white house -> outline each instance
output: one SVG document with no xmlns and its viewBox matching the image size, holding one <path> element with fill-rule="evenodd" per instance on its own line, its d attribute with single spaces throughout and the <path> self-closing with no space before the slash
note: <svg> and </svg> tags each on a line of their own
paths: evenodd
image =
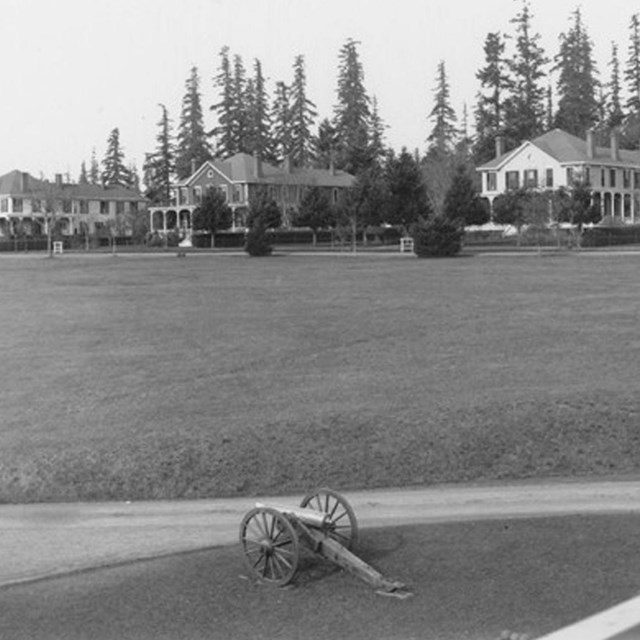
<svg viewBox="0 0 640 640">
<path fill-rule="evenodd" d="M 593 131 L 588 132 L 587 139 L 583 140 L 560 129 L 555 129 L 531 141 L 526 141 L 514 150 L 505 153 L 503 140 L 500 136 L 496 140 L 496 158 L 477 168 L 482 178 L 482 196 L 488 199 L 492 209 L 495 198 L 507 191 L 523 187 L 541 190 L 554 190 L 560 187 L 571 187 L 575 180 L 583 180 L 591 189 L 594 203 L 600 207 L 602 215 L 624 223 L 640 222 L 640 152 L 620 149 L 616 133 L 611 133 L 610 146 L 604 147 L 596 146 Z"/>
</svg>

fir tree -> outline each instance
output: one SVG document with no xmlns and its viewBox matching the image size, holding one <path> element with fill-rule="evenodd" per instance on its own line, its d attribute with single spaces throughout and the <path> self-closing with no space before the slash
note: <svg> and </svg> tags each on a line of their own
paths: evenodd
<svg viewBox="0 0 640 640">
<path fill-rule="evenodd" d="M 504 40 L 499 32 L 488 33 L 484 44 L 485 60 L 485 66 L 476 73 L 476 77 L 480 82 L 481 88 L 478 94 L 475 110 L 476 138 L 474 149 L 474 156 L 478 162 L 482 162 L 493 157 L 495 146 L 495 137 L 503 132 L 505 102 L 510 84 L 505 57 L 505 44 Z"/>
<path fill-rule="evenodd" d="M 268 99 L 260 60 L 254 59 L 254 76 L 247 83 L 247 119 L 248 127 L 247 140 L 249 153 L 255 154 L 268 161 L 274 161 L 273 142 L 271 136 L 271 118 L 269 112 Z"/>
<path fill-rule="evenodd" d="M 458 133 L 456 126 L 457 118 L 455 112 L 450 103 L 450 88 L 444 61 L 440 61 L 438 65 L 436 87 L 434 91 L 435 104 L 428 118 L 433 122 L 433 127 L 426 141 L 429 143 L 428 154 L 444 156 L 453 151 Z"/>
<path fill-rule="evenodd" d="M 175 169 L 175 153 L 171 128 L 171 122 L 166 106 L 160 103 L 161 117 L 157 124 L 158 130 L 156 137 L 156 148 L 154 152 L 146 155 L 146 159 L 143 168 L 147 197 L 156 203 L 170 203 L 170 188 L 172 176 Z"/>
<path fill-rule="evenodd" d="M 640 116 L 640 14 L 637 13 L 632 16 L 630 26 L 630 32 L 629 55 L 624 76 L 627 83 L 629 98 L 626 105 L 628 111 L 636 116 Z"/>
<path fill-rule="evenodd" d="M 611 71 L 610 82 L 608 83 L 609 93 L 607 109 L 606 124 L 608 128 L 616 128 L 620 126 L 624 119 L 624 113 L 622 109 L 621 100 L 620 66 L 619 61 L 617 44 L 612 42 L 612 50 L 611 59 L 609 64 Z"/>
<path fill-rule="evenodd" d="M 420 167 L 413 155 L 403 148 L 398 156 L 390 154 L 385 167 L 385 178 L 388 194 L 385 210 L 385 222 L 402 226 L 406 234 L 411 225 L 417 222 L 420 217 L 427 217 L 431 211 Z"/>
<path fill-rule="evenodd" d="M 541 83 L 546 74 L 544 68 L 548 61 L 539 43 L 540 35 L 532 33 L 531 22 L 533 17 L 527 0 L 523 0 L 521 12 L 510 22 L 516 25 L 515 54 L 509 61 L 509 66 L 511 81 L 511 90 L 505 114 L 505 128 L 514 147 L 524 140 L 533 139 L 542 132 L 544 124 L 545 102 L 545 90 Z"/>
<path fill-rule="evenodd" d="M 573 24 L 567 32 L 560 35 L 560 50 L 556 57 L 554 70 L 559 71 L 557 89 L 559 97 L 558 108 L 555 118 L 555 126 L 579 137 L 584 137 L 587 130 L 591 128 L 597 120 L 597 83 L 592 43 L 583 24 L 581 12 L 578 7 L 573 14 Z"/>
<path fill-rule="evenodd" d="M 337 92 L 337 103 L 334 108 L 333 124 L 336 130 L 338 143 L 336 166 L 354 174 L 370 165 L 369 150 L 369 125 L 370 113 L 369 100 L 364 85 L 364 73 L 357 49 L 358 42 L 348 39 L 341 49 L 339 55 L 338 83 Z"/>
<path fill-rule="evenodd" d="M 289 88 L 285 83 L 280 81 L 276 84 L 276 88 L 272 114 L 274 145 L 275 154 L 277 159 L 281 160 L 290 155 L 293 149 L 292 124 L 292 113 Z"/>
<path fill-rule="evenodd" d="M 221 94 L 220 101 L 209 108 L 217 114 L 218 125 L 209 133 L 216 138 L 216 156 L 225 158 L 234 155 L 237 151 L 233 121 L 235 108 L 234 88 L 229 55 L 229 47 L 225 46 L 220 50 L 220 67 L 218 75 L 214 79 L 214 86 L 218 88 Z"/>
<path fill-rule="evenodd" d="M 100 184 L 100 173 L 95 146 L 92 150 L 89 173 L 89 180 L 90 184 L 95 185 Z"/>
<path fill-rule="evenodd" d="M 82 160 L 81 167 L 78 182 L 80 184 L 87 184 L 89 183 L 89 179 L 86 166 L 86 162 Z"/>
<path fill-rule="evenodd" d="M 294 77 L 291 89 L 291 115 L 292 155 L 291 160 L 295 166 L 307 166 L 310 162 L 312 151 L 312 139 L 311 128 L 317 115 L 315 104 L 308 99 L 306 93 L 306 80 L 304 56 L 297 55 L 294 62 Z"/>
<path fill-rule="evenodd" d="M 197 168 L 212 157 L 204 126 L 199 87 L 199 77 L 197 67 L 193 66 L 186 82 L 186 92 L 183 98 L 181 116 L 178 129 L 175 162 L 175 168 L 178 179 L 183 179 L 192 174 L 192 163 Z"/>
<path fill-rule="evenodd" d="M 107 150 L 102 163 L 103 170 L 101 176 L 102 183 L 106 186 L 128 186 L 129 182 L 129 173 L 124 163 L 124 153 L 120 143 L 119 130 L 116 126 L 111 132 L 108 138 L 107 145 Z"/>
<path fill-rule="evenodd" d="M 550 82 L 547 87 L 546 100 L 546 107 L 545 126 L 547 130 L 552 130 L 554 121 L 553 98 L 553 92 L 552 87 Z"/>
<path fill-rule="evenodd" d="M 372 163 L 380 165 L 386 154 L 386 148 L 384 140 L 386 126 L 380 116 L 378 108 L 378 102 L 376 96 L 372 96 L 371 107 L 369 153 Z"/>
<path fill-rule="evenodd" d="M 460 164 L 457 169 L 444 200 L 443 213 L 447 218 L 464 226 L 471 225 L 481 225 L 489 221 L 489 211 L 482 203 L 466 165 Z"/>
<path fill-rule="evenodd" d="M 240 55 L 234 55 L 233 74 L 233 103 L 232 120 L 234 139 L 234 145 L 237 152 L 245 153 L 250 152 L 249 143 L 249 119 L 246 107 L 245 99 L 247 95 L 247 84 L 246 73 L 243 61 Z M 249 90 L 253 91 L 253 85 Z"/>
<path fill-rule="evenodd" d="M 140 178 L 136 163 L 132 161 L 128 166 L 127 170 L 128 176 L 127 183 L 127 187 L 139 193 L 140 187 Z"/>
<path fill-rule="evenodd" d="M 337 135 L 334 127 L 329 119 L 325 118 L 320 123 L 318 127 L 317 134 L 313 140 L 313 148 L 314 164 L 315 168 L 328 169 L 335 160 L 335 152 L 337 148 Z"/>
</svg>

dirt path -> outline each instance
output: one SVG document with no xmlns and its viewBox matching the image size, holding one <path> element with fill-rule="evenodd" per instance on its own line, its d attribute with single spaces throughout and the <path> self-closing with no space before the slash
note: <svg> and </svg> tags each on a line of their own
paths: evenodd
<svg viewBox="0 0 640 640">
<path fill-rule="evenodd" d="M 25 505 L 0 505 L 0 586 L 88 568 L 196 549 L 236 543 L 240 519 L 256 502 L 255 498 L 228 499 L 172 502 L 102 503 Z M 473 520 L 492 518 L 503 519 L 581 513 L 621 513 L 640 512 L 640 478 L 615 480 L 523 482 L 505 484 L 451 485 L 417 489 L 394 489 L 360 492 L 345 492 L 362 528 L 422 523 Z M 259 501 L 297 504 L 303 496 L 283 497 L 261 497 Z"/>
</svg>

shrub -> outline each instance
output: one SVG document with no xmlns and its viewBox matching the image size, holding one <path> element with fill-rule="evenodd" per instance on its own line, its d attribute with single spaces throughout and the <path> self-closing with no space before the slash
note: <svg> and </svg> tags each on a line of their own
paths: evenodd
<svg viewBox="0 0 640 640">
<path fill-rule="evenodd" d="M 260 224 L 256 224 L 247 232 L 244 249 L 251 257 L 262 257 L 271 255 L 272 249 L 268 233 L 264 225 Z"/>
<path fill-rule="evenodd" d="M 414 251 L 417 257 L 445 257 L 455 255 L 461 251 L 464 228 L 442 216 L 435 216 L 425 220 L 421 219 L 414 227 L 412 235 L 414 242 Z"/>
</svg>

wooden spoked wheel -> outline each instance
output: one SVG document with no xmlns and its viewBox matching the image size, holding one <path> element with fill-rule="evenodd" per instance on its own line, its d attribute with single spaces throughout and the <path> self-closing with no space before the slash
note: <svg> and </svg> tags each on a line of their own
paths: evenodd
<svg viewBox="0 0 640 640">
<path fill-rule="evenodd" d="M 348 549 L 352 549 L 357 542 L 358 532 L 357 522 L 354 511 L 344 497 L 331 489 L 322 488 L 306 495 L 303 499 L 300 506 L 326 513 L 329 517 L 328 522 L 324 530 L 327 535 Z"/>
<path fill-rule="evenodd" d="M 244 553 L 245 561 L 248 567 L 261 581 L 277 586 L 283 586 L 287 584 L 293 579 L 298 567 L 300 553 L 298 535 L 287 518 L 278 510 L 267 507 L 256 507 L 247 513 L 243 518 L 240 529 L 240 540 Z"/>
</svg>

